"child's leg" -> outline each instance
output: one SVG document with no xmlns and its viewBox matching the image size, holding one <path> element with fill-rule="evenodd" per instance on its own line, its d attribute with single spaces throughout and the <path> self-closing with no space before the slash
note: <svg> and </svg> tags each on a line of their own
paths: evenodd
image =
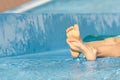
<svg viewBox="0 0 120 80">
<path fill-rule="evenodd" d="M 87 44 L 93 47 L 97 50 L 97 56 L 100 57 L 120 57 L 120 38 L 108 38 L 106 39 L 101 41 L 97 41 L 88 43 Z"/>
<path fill-rule="evenodd" d="M 120 52 L 119 54 L 120 50 L 119 50 L 120 48 L 118 44 L 119 42 L 120 44 L 120 38 L 108 38 L 104 40 L 100 41 L 89 42 L 87 43 L 82 42 L 82 40 L 78 37 L 79 33 L 78 35 L 79 31 L 79 28 L 77 28 L 74 30 L 72 26 L 70 29 L 67 29 L 67 42 L 71 48 L 71 53 L 73 57 L 75 57 L 79 56 L 79 53 L 76 52 L 83 52 L 87 59 L 88 60 L 95 60 L 97 56 L 101 57 L 106 56 L 104 57 L 109 56 L 114 56 L 112 57 L 116 56 L 116 57 L 118 56 L 119 58 Z M 112 49 L 113 46 L 113 51 L 109 51 Z M 78 40 L 76 37 L 76 36 L 79 38 Z M 115 52 L 115 54 L 112 53 Z"/>
<path fill-rule="evenodd" d="M 104 40 L 100 41 L 88 42 L 86 43 L 82 42 L 81 38 L 79 37 L 80 33 L 79 35 L 79 30 L 78 25 L 76 28 L 72 27 L 67 29 L 67 42 L 69 45 L 71 49 L 71 53 L 73 57 L 77 57 L 79 56 L 79 52 L 83 52 L 83 53 L 86 57 L 87 60 L 95 60 L 97 56 L 102 57 L 108 57 L 106 56 L 110 57 L 108 56 L 119 57 L 120 55 L 120 44 L 119 46 L 120 42 L 120 38 L 108 38 Z"/>
<path fill-rule="evenodd" d="M 84 44 L 90 45 L 94 47 L 97 47 L 105 45 L 111 45 L 119 43 L 118 42 L 117 38 L 108 38 L 104 40 L 89 42 L 87 42 Z M 120 38 L 119 39 L 120 41 Z M 116 40 L 117 40 L 117 41 L 116 42 Z"/>
<path fill-rule="evenodd" d="M 120 44 L 114 44 L 112 45 L 105 45 L 97 47 L 96 51 L 97 49 L 97 57 L 120 57 Z"/>
<path fill-rule="evenodd" d="M 119 39 L 120 41 L 119 37 L 118 39 L 116 38 L 109 38 L 101 41 L 97 41 L 85 43 L 80 41 L 70 39 L 69 38 L 68 43 L 72 49 L 77 50 L 75 51 L 83 52 L 83 53 L 86 57 L 87 60 L 95 60 L 97 56 L 98 57 L 120 57 L 120 43 L 119 43 L 115 41 Z"/>
</svg>

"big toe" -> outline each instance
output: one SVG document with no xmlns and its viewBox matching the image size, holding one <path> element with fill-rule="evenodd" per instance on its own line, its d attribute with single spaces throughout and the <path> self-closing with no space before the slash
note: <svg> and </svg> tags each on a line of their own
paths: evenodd
<svg viewBox="0 0 120 80">
<path fill-rule="evenodd" d="M 74 30 L 79 30 L 79 28 L 78 24 L 75 24 L 74 26 Z"/>
</svg>

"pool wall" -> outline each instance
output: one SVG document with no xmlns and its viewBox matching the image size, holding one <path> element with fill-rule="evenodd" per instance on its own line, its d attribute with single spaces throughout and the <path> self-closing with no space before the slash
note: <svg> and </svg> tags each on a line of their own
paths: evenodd
<svg viewBox="0 0 120 80">
<path fill-rule="evenodd" d="M 0 14 L 0 56 L 11 56 L 25 54 L 36 53 L 40 53 L 48 51 L 64 49 L 68 49 L 68 47 L 66 43 L 66 33 L 65 31 L 68 27 L 73 25 L 77 23 L 80 27 L 81 35 L 82 39 L 87 36 L 90 35 L 118 35 L 120 32 L 120 15 L 118 14 Z"/>
</svg>

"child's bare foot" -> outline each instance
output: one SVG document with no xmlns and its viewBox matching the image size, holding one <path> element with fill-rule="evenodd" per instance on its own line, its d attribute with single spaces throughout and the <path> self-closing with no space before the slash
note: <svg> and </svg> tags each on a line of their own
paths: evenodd
<svg viewBox="0 0 120 80">
<path fill-rule="evenodd" d="M 77 24 L 73 25 L 75 26 L 72 26 L 66 30 L 67 38 L 72 39 L 80 40 L 80 35 L 79 28 Z M 70 51 L 72 56 L 75 57 L 77 57 L 81 54 L 77 51 L 75 51 L 71 49 L 71 51 Z"/>
<path fill-rule="evenodd" d="M 73 26 L 72 26 L 66 30 L 67 38 L 67 42 L 69 45 L 71 49 L 71 55 L 74 57 L 78 57 L 79 56 L 79 52 L 83 52 L 83 53 L 85 56 L 87 60 L 95 60 L 96 58 L 96 50 L 92 47 L 88 45 L 83 43 L 81 37 L 80 39 L 80 34 L 78 25 L 76 24 Z"/>
<path fill-rule="evenodd" d="M 67 38 L 73 38 L 79 40 L 80 39 L 80 35 L 79 28 L 77 24 L 75 24 L 75 25 L 70 27 L 66 30 L 67 36 Z"/>
<path fill-rule="evenodd" d="M 85 56 L 87 60 L 95 60 L 96 58 L 96 49 L 95 49 L 92 47 L 83 43 L 82 41 L 74 39 L 67 39 L 67 42 L 73 51 L 83 52 L 83 53 Z"/>
</svg>

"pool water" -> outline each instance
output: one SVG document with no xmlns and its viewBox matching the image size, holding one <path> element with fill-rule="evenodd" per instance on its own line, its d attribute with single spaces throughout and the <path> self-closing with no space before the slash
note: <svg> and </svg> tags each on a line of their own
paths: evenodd
<svg viewBox="0 0 120 80">
<path fill-rule="evenodd" d="M 80 58 L 74 59 L 71 57 L 69 48 L 65 41 L 66 39 L 66 35 L 65 30 L 70 26 L 75 24 L 76 23 L 80 25 L 81 38 L 85 41 L 101 40 L 108 37 L 119 37 L 120 27 L 120 22 L 119 24 L 120 18 L 120 14 L 0 14 L 0 80 L 119 80 L 120 78 L 120 58 L 112 58 L 108 57 L 104 58 L 99 58 L 95 61 L 86 61 L 86 60 L 83 55 L 80 55 Z"/>
<path fill-rule="evenodd" d="M 120 78 L 120 58 L 108 58 L 110 57 L 104 58 L 99 58 L 95 61 L 86 61 L 86 59 L 81 55 L 79 59 L 75 59 L 71 58 L 70 54 L 69 49 L 64 49 L 66 50 L 62 50 L 47 52 L 43 53 L 31 54 L 24 55 L 12 57 L 1 58 L 0 61 L 0 80 L 119 80 Z"/>
</svg>

